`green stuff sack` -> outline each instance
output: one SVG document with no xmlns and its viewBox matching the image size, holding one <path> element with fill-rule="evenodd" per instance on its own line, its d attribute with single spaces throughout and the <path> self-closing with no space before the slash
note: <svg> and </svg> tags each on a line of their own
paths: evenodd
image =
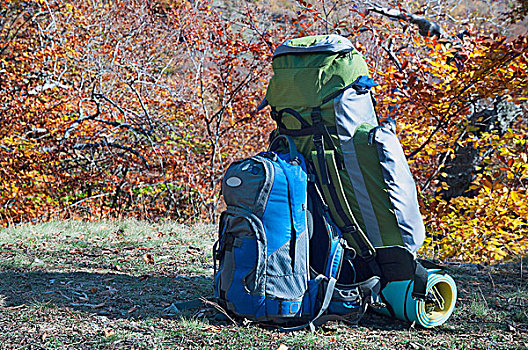
<svg viewBox="0 0 528 350">
<path fill-rule="evenodd" d="M 348 39 L 337 35 L 319 35 L 288 40 L 276 49 L 273 60 L 274 75 L 270 81 L 266 95 L 266 103 L 271 106 L 271 115 L 277 124 L 274 135 L 287 135 L 292 137 L 298 149 L 309 162 L 310 167 L 318 182 L 333 219 L 339 227 L 349 245 L 354 248 L 362 261 L 357 264 L 371 271 L 364 275 L 380 275 L 385 281 L 409 279 L 419 274 L 414 255 L 424 242 L 425 231 L 417 200 L 416 189 L 393 124 L 379 125 L 374 109 L 371 88 L 377 85 L 369 77 L 368 68 L 363 58 Z"/>
</svg>

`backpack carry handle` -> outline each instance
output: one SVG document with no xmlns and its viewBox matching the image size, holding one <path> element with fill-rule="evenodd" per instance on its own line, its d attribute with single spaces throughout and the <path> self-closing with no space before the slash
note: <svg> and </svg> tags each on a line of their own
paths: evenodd
<svg viewBox="0 0 528 350">
<path fill-rule="evenodd" d="M 284 135 L 279 135 L 273 139 L 269 146 L 268 151 L 274 151 L 278 145 L 280 141 L 285 141 L 288 146 L 290 158 L 290 163 L 294 163 L 300 164 L 299 160 L 298 153 L 296 146 L 293 140 L 290 136 Z"/>
</svg>

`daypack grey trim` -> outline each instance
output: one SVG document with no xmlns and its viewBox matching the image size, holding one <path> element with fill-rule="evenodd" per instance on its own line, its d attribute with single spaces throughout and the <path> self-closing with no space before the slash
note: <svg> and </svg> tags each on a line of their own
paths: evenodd
<svg viewBox="0 0 528 350">
<path fill-rule="evenodd" d="M 262 163 L 266 170 L 266 179 L 262 189 L 261 194 L 256 201 L 256 209 L 259 208 L 255 212 L 256 215 L 261 218 L 265 211 L 269 196 L 271 192 L 275 176 L 275 171 L 274 167 L 269 159 L 257 155 L 251 158 Z"/>
<path fill-rule="evenodd" d="M 322 52 L 331 52 L 336 53 L 353 51 L 354 47 L 351 42 L 347 39 L 338 35 L 333 34 L 328 36 L 320 42 L 314 45 L 308 47 L 304 47 L 296 46 L 289 45 L 292 39 L 288 40 L 279 46 L 275 51 L 273 57 L 274 58 L 280 55 L 285 54 L 297 53 L 298 54 L 308 54 Z"/>
<path fill-rule="evenodd" d="M 237 206 L 237 203 L 230 203 L 242 198 L 247 199 L 244 195 L 249 195 L 249 193 L 240 192 L 240 188 L 232 188 L 225 183 L 231 176 L 231 172 L 236 172 L 241 164 L 249 164 L 253 162 L 261 164 L 265 172 L 265 179 L 259 189 L 257 198 L 251 198 L 251 200 L 243 201 L 247 204 L 252 203 L 249 209 L 258 217 L 263 217 L 275 177 L 275 170 L 270 159 L 258 155 L 235 162 L 228 168 L 228 169 L 222 182 L 222 189 L 227 205 Z M 227 196 L 229 192 L 236 194 L 231 199 L 231 195 Z M 244 178 L 242 178 L 240 182 L 245 183 Z"/>
<path fill-rule="evenodd" d="M 358 160 L 356 151 L 353 140 L 353 136 L 357 127 L 365 122 L 373 125 L 377 125 L 377 120 L 371 100 L 370 94 L 358 95 L 354 89 L 348 89 L 334 99 L 334 109 L 337 131 L 344 160 L 346 170 L 349 175 L 359 206 L 360 211 L 365 225 L 367 236 L 375 248 L 383 245 L 380 231 L 377 219 L 364 180 Z"/>
<path fill-rule="evenodd" d="M 225 212 L 228 215 L 242 217 L 248 221 L 252 225 L 255 232 L 257 245 L 257 250 L 258 254 L 257 258 L 257 262 L 255 270 L 255 289 L 250 293 L 254 295 L 265 295 L 266 276 L 267 264 L 267 241 L 263 224 L 260 218 L 256 215 L 242 208 L 234 206 L 228 206 Z"/>
<path fill-rule="evenodd" d="M 294 300 L 302 297 L 306 293 L 309 276 L 309 270 L 308 233 L 306 228 L 302 233 L 298 234 L 295 240 L 290 239 L 282 246 L 271 254 L 267 256 L 266 267 L 266 297 L 288 300 Z M 296 254 L 293 258 L 295 261 L 295 268 L 285 273 L 291 266 L 290 252 L 291 244 L 296 246 L 295 250 Z"/>
</svg>

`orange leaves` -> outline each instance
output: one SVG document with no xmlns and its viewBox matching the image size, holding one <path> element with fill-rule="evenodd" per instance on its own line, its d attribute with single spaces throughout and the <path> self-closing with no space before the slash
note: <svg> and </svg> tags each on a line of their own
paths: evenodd
<svg viewBox="0 0 528 350">
<path fill-rule="evenodd" d="M 93 218 L 124 216 L 157 219 L 169 217 L 180 221 L 212 219 L 218 207 L 219 180 L 230 161 L 264 150 L 273 122 L 265 113 L 251 113 L 262 98 L 270 73 L 271 55 L 275 46 L 291 36 L 340 31 L 350 37 L 369 61 L 374 79 L 381 85 L 376 90 L 379 118 L 397 117 L 399 135 L 406 154 L 419 150 L 409 162 L 421 191 L 422 208 L 429 230 L 429 245 L 440 257 L 492 262 L 512 257 L 526 249 L 528 159 L 525 122 L 513 124 L 511 133 L 482 135 L 467 121 L 478 101 L 489 101 L 500 95 L 517 102 L 528 100 L 527 37 L 467 36 L 461 41 L 421 37 L 412 30 L 355 8 L 337 8 L 325 14 L 321 1 L 300 1 L 298 11 L 270 11 L 258 2 L 248 2 L 243 15 L 230 23 L 229 13 L 220 13 L 210 1 L 198 2 L 163 0 L 140 4 L 136 1 L 103 4 L 95 9 L 87 3 L 71 4 L 48 0 L 49 7 L 39 11 L 40 2 L 27 3 L 42 15 L 26 24 L 0 55 L 0 102 L 10 114 L 0 114 L 0 225 L 58 217 Z M 471 198 L 457 198 L 448 203 L 436 198 L 437 191 L 448 188 L 447 182 L 438 176 L 443 163 L 456 157 L 456 149 L 471 145 L 487 162 L 478 169 L 470 189 L 476 194 Z M 1 37 L 11 38 L 15 30 L 2 28 Z M 17 7 L 8 7 L 5 13 L 16 19 Z M 141 257 L 146 264 L 156 263 L 151 255 Z M 399 61 L 399 67 L 390 57 L 384 47 Z M 496 152 L 483 154 L 487 146 Z M 44 89 L 46 82 L 56 87 Z"/>
<path fill-rule="evenodd" d="M 153 256 L 151 254 L 147 253 L 143 255 L 143 259 L 147 265 L 148 264 L 153 265 L 155 263 L 154 260 Z"/>
</svg>

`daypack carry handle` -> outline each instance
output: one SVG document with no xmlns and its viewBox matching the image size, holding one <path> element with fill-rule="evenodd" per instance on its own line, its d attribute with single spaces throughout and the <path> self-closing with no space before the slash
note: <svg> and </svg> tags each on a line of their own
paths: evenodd
<svg viewBox="0 0 528 350">
<path fill-rule="evenodd" d="M 295 143 L 291 137 L 286 135 L 279 135 L 273 139 L 269 146 L 268 151 L 274 151 L 278 145 L 279 141 L 285 141 L 288 146 L 290 158 L 290 163 L 296 162 L 299 163 L 298 152 Z"/>
</svg>

